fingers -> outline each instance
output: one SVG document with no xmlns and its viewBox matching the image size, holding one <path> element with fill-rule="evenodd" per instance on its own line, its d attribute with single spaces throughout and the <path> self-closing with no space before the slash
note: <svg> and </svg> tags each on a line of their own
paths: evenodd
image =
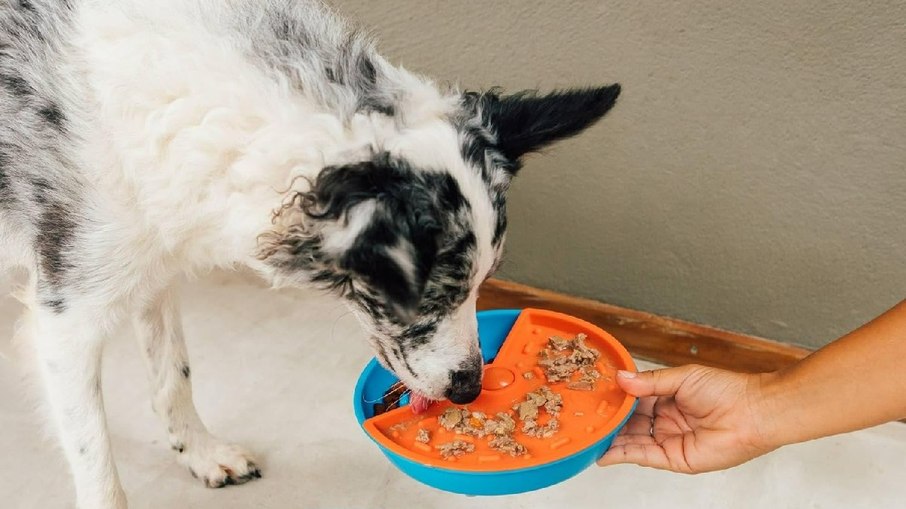
<svg viewBox="0 0 906 509">
<path fill-rule="evenodd" d="M 611 446 L 613 448 L 629 445 L 642 445 L 646 446 L 651 445 L 658 445 L 655 438 L 646 433 L 647 434 L 620 435 L 615 438 Z"/>
<path fill-rule="evenodd" d="M 653 468 L 664 469 L 669 469 L 670 465 L 664 450 L 649 437 L 650 443 L 626 443 L 622 445 L 615 445 L 604 455 L 596 462 L 600 466 L 608 466 L 617 464 L 630 463 Z"/>
<path fill-rule="evenodd" d="M 636 373 L 624 371 L 618 371 L 616 379 L 621 388 L 628 393 L 637 397 L 658 396 L 671 396 L 675 394 L 690 375 L 702 368 L 692 365 Z"/>
<path fill-rule="evenodd" d="M 644 415 L 650 417 L 654 417 L 654 408 L 657 402 L 658 397 L 651 396 L 653 397 L 646 397 L 638 399 L 638 404 L 634 414 L 639 414 Z"/>
<path fill-rule="evenodd" d="M 636 464 L 642 466 L 684 473 L 694 473 L 687 462 L 685 456 L 683 435 L 674 433 L 669 433 L 662 437 L 638 434 L 620 435 L 615 438 L 610 448 L 596 463 L 600 466 L 606 466 L 624 463 Z"/>
<path fill-rule="evenodd" d="M 638 435 L 649 436 L 653 425 L 653 421 L 650 417 L 636 414 L 631 417 L 630 418 L 621 432 L 620 435 Z"/>
<path fill-rule="evenodd" d="M 692 428 L 688 421 L 688 417 L 680 411 L 674 397 L 659 397 L 654 408 L 654 412 L 656 416 L 654 430 L 657 432 L 661 431 L 666 432 L 680 433 L 691 432 Z"/>
<path fill-rule="evenodd" d="M 682 434 L 689 426 L 685 423 L 678 423 L 675 418 L 654 419 L 655 415 L 676 413 L 676 404 L 673 397 L 691 375 L 703 368 L 699 366 L 690 365 L 686 366 L 636 373 L 619 371 L 616 379 L 621 388 L 628 393 L 640 398 L 639 405 L 636 411 L 609 449 L 597 462 L 600 466 L 630 463 L 648 467 L 669 470 L 676 468 L 688 470 L 682 466 L 673 467 L 669 459 L 671 455 L 681 459 L 683 452 L 683 443 Z M 661 444 L 656 440 L 655 435 L 661 439 Z"/>
</svg>

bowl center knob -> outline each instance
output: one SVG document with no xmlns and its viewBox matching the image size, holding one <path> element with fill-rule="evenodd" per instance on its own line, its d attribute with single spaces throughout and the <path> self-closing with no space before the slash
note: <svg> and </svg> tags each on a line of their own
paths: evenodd
<svg viewBox="0 0 906 509">
<path fill-rule="evenodd" d="M 497 390 L 502 389 L 512 384 L 515 380 L 515 375 L 510 369 L 503 367 L 490 365 L 484 368 L 484 374 L 482 382 L 482 388 L 485 390 Z"/>
</svg>

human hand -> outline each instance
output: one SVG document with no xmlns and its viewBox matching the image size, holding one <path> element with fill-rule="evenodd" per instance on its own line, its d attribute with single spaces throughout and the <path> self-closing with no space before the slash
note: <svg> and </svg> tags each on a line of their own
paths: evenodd
<svg viewBox="0 0 906 509">
<path fill-rule="evenodd" d="M 600 466 L 628 463 L 691 474 L 723 469 L 741 464 L 776 448 L 764 436 L 766 414 L 763 410 L 761 389 L 767 375 L 752 375 L 699 366 L 691 365 L 639 373 L 619 372 L 616 381 L 626 392 L 640 398 L 637 410 L 614 441 L 608 452 L 597 461 Z"/>
</svg>

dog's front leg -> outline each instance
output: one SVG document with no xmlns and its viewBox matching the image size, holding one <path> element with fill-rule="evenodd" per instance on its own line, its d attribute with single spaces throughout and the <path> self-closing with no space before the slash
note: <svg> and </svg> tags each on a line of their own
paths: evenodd
<svg viewBox="0 0 906 509">
<path fill-rule="evenodd" d="M 171 448 L 178 453 L 179 462 L 209 487 L 221 487 L 226 485 L 239 484 L 261 476 L 260 470 L 249 453 L 242 447 L 224 442 L 209 433 L 198 415 L 192 399 L 191 374 L 176 298 L 170 291 L 164 291 L 147 304 L 134 318 L 135 329 L 145 358 L 152 391 L 152 406 L 167 427 Z"/>
<path fill-rule="evenodd" d="M 101 355 L 105 334 L 98 322 L 71 310 L 60 312 L 37 306 L 33 309 L 32 333 L 52 417 L 66 457 L 72 471 L 79 509 L 126 509 L 126 499 L 118 477 L 110 446 L 101 391 Z"/>
</svg>

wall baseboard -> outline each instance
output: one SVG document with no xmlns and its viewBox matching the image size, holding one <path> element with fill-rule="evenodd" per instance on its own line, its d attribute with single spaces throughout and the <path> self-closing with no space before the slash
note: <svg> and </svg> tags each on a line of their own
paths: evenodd
<svg viewBox="0 0 906 509">
<path fill-rule="evenodd" d="M 520 308 L 534 307 L 561 312 L 583 319 L 600 327 L 615 336 L 635 357 L 670 366 L 694 363 L 745 372 L 773 371 L 787 366 L 809 355 L 809 350 L 768 340 L 620 307 L 497 279 L 491 279 L 482 286 L 478 305 L 479 309 Z"/>
</svg>

